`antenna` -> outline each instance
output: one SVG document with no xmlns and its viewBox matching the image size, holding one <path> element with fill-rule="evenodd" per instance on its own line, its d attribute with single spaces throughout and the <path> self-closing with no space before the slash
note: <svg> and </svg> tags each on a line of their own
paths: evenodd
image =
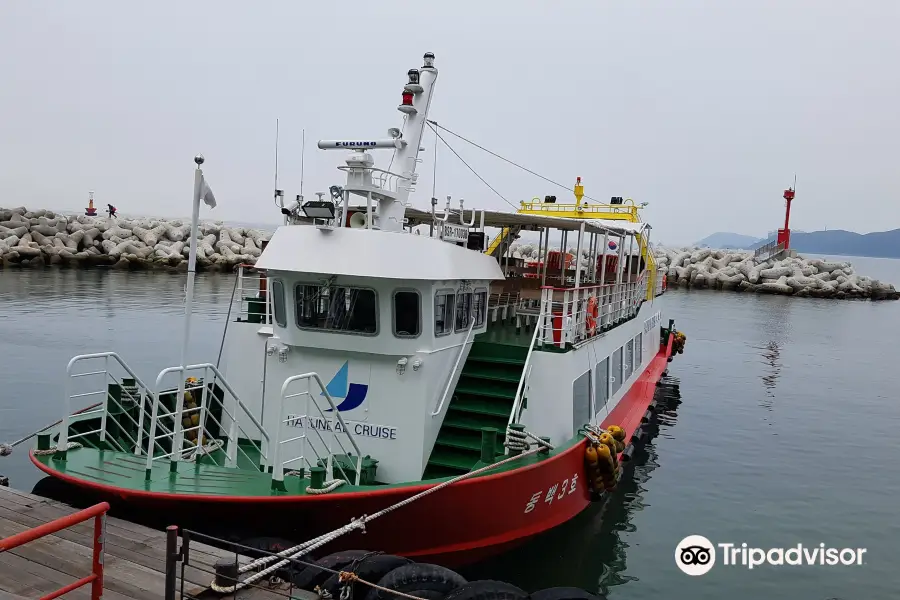
<svg viewBox="0 0 900 600">
<path fill-rule="evenodd" d="M 279 131 L 279 120 L 280 119 L 276 118 L 276 128 L 275 151 L 275 166 L 274 183 L 274 187 L 277 191 L 278 187 L 278 153 Z"/>
<path fill-rule="evenodd" d="M 276 117 L 276 128 L 275 151 L 275 163 L 274 186 L 274 200 L 276 205 L 283 208 L 283 200 L 279 201 L 280 198 L 283 198 L 283 191 L 278 189 L 278 154 L 279 132 L 279 119 Z"/>
<path fill-rule="evenodd" d="M 792 188 L 796 193 L 796 186 L 797 176 L 795 172 L 794 179 L 793 188 Z"/>
<path fill-rule="evenodd" d="M 304 172 L 304 165 L 305 143 L 305 127 L 302 131 L 301 152 L 301 170 L 300 177 L 301 175 L 300 188 L 300 195 L 302 199 L 303 194 Z"/>
</svg>

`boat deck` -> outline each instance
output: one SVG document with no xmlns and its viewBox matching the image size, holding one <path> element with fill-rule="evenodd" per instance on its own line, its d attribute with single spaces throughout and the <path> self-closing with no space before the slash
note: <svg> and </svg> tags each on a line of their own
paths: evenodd
<svg viewBox="0 0 900 600">
<path fill-rule="evenodd" d="M 49 594 L 91 572 L 93 519 L 36 540 L 0 554 L 0 598 L 12 597 L 33 598 Z M 166 533 L 108 516 L 106 526 L 104 568 L 104 597 L 110 600 L 157 600 L 164 598 Z M 6 538 L 77 511 L 67 505 L 5 487 L 0 487 L 0 538 Z M 186 567 L 184 589 L 192 595 L 201 595 L 211 582 L 215 561 L 224 558 L 234 558 L 233 553 L 192 541 L 190 547 L 191 566 Z M 90 586 L 69 593 L 64 597 L 80 600 L 90 598 Z"/>
<path fill-rule="evenodd" d="M 537 323 L 525 324 L 517 331 L 516 324 L 498 320 L 489 324 L 485 332 L 475 336 L 475 341 L 508 346 L 527 347 L 531 341 Z"/>
<path fill-rule="evenodd" d="M 66 461 L 55 460 L 47 455 L 33 457 L 34 461 L 46 472 L 64 480 L 71 479 L 101 487 L 109 487 L 140 492 L 202 496 L 257 497 L 307 496 L 306 488 L 310 485 L 310 479 L 290 476 L 284 478 L 285 491 L 272 490 L 271 474 L 245 467 L 231 468 L 200 462 L 193 463 L 179 462 L 176 475 L 171 472 L 168 458 L 155 461 L 149 482 L 145 476 L 145 460 L 128 453 L 85 447 L 68 451 Z M 331 495 L 407 486 L 411 483 L 398 483 L 357 486 L 347 484 Z M 498 467 L 497 472 L 524 466 L 539 461 L 538 457 L 530 456 L 517 463 Z"/>
<path fill-rule="evenodd" d="M 158 460 L 153 465 L 150 481 L 146 480 L 146 460 L 133 455 L 116 451 L 85 447 L 68 451 L 66 461 L 53 460 L 51 456 L 35 456 L 36 461 L 63 476 L 69 476 L 85 482 L 137 491 L 173 494 L 247 496 L 283 495 L 285 492 L 273 492 L 271 488 L 271 475 L 248 468 L 229 468 L 199 461 L 195 463 L 182 462 L 178 464 L 177 476 L 171 473 L 169 459 Z M 285 477 L 285 486 L 289 495 L 304 495 L 310 480 L 297 477 Z M 352 491 L 359 488 L 347 484 L 341 491 Z"/>
</svg>

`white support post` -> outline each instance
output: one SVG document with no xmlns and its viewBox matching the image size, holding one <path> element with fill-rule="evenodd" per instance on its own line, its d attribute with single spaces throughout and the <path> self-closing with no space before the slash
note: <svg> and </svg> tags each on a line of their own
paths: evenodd
<svg viewBox="0 0 900 600">
<path fill-rule="evenodd" d="M 634 234 L 631 234 L 629 242 L 628 265 L 628 271 L 629 295 L 627 307 L 627 312 L 626 316 L 629 317 L 632 315 L 633 303 L 633 298 L 632 298 L 636 284 L 632 277 L 634 253 L 633 255 L 633 249 L 635 238 Z"/>
<path fill-rule="evenodd" d="M 145 409 L 146 389 L 136 381 L 140 387 L 140 392 L 138 413 L 137 436 L 134 452 L 135 456 L 140 456 L 142 452 L 142 446 L 144 430 L 143 429 Z M 148 452 L 152 455 L 153 445 L 151 441 Z"/>
<path fill-rule="evenodd" d="M 107 418 L 109 411 L 109 401 L 110 397 L 109 388 L 109 381 L 112 379 L 109 372 L 109 356 L 104 357 L 104 374 L 105 376 L 103 384 L 105 389 L 103 390 L 104 396 L 101 416 L 100 435 L 100 441 L 105 442 L 106 438 Z"/>
<path fill-rule="evenodd" d="M 545 227 L 546 239 L 544 242 L 544 236 L 542 233 L 543 249 L 543 254 L 539 258 L 543 265 L 542 272 L 541 287 L 546 286 L 548 263 L 549 244 L 550 232 L 550 227 Z"/>
<path fill-rule="evenodd" d="M 578 232 L 576 252 L 575 263 L 576 269 L 574 286 L 578 288 L 581 281 L 581 269 L 580 267 L 582 246 L 585 228 L 585 224 L 582 220 Z"/>
<path fill-rule="evenodd" d="M 614 322 L 621 318 L 624 302 L 624 296 L 622 292 L 622 279 L 624 268 L 624 235 L 619 235 L 616 271 L 616 281 L 614 289 L 614 301 L 615 303 Z"/>
</svg>

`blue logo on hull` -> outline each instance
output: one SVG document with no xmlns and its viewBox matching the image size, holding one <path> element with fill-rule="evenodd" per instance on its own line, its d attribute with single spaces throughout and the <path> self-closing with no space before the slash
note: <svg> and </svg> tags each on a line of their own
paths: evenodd
<svg viewBox="0 0 900 600">
<path fill-rule="evenodd" d="M 340 399 L 342 400 L 337 406 L 337 411 L 342 412 L 352 410 L 358 407 L 362 404 L 366 397 L 369 385 L 353 383 L 349 383 L 349 361 L 346 361 L 331 380 L 326 386 L 326 390 L 331 397 L 336 400 Z M 320 395 L 324 396 L 324 392 Z M 327 411 L 331 411 L 330 407 Z"/>
</svg>

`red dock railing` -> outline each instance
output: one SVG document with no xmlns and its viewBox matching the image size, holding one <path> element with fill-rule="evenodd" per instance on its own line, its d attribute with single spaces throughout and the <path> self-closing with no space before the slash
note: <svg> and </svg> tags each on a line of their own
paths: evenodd
<svg viewBox="0 0 900 600">
<path fill-rule="evenodd" d="M 86 585 L 91 583 L 91 600 L 101 600 L 103 593 L 104 533 L 105 529 L 106 515 L 110 507 L 108 503 L 104 502 L 23 532 L 0 540 L 0 553 L 5 552 L 48 535 L 89 520 L 94 518 L 92 570 L 91 574 L 40 598 L 40 600 L 51 600 Z"/>
</svg>

